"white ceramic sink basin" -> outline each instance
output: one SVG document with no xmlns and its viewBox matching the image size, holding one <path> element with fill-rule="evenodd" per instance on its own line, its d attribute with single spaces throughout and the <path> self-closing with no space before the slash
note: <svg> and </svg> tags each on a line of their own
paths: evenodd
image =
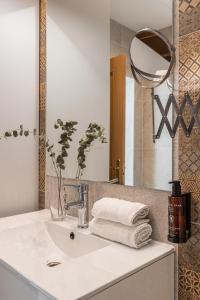
<svg viewBox="0 0 200 300">
<path fill-rule="evenodd" d="M 72 229 L 64 227 L 52 222 L 48 222 L 47 221 L 46 226 L 48 233 L 52 240 L 59 249 L 66 255 L 73 258 L 88 254 L 89 253 L 98 250 L 107 246 L 111 244 L 110 243 L 104 240 L 88 234 L 85 234 L 81 233 L 81 230 L 76 230 L 76 228 Z"/>
<path fill-rule="evenodd" d="M 87 230 L 78 230 L 77 226 L 66 222 L 60 223 L 55 223 L 51 221 L 41 222 L 18 227 L 13 229 L 9 229 L 1 233 L 0 234 L 0 248 L 5 249 L 9 248 L 12 244 L 12 251 L 18 251 L 26 255 L 28 254 L 31 260 L 39 260 L 43 264 L 47 264 L 48 261 L 57 261 L 61 263 L 70 259 L 74 259 L 98 250 L 111 244 L 107 241 L 91 235 L 87 234 Z"/>
</svg>

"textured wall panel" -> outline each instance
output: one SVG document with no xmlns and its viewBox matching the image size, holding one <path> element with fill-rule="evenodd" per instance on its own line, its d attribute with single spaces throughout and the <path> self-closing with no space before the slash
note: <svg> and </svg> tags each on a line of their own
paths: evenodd
<svg viewBox="0 0 200 300">
<path fill-rule="evenodd" d="M 189 92 L 193 103 L 195 105 L 199 99 L 200 95 L 200 0 L 179 0 L 179 69 L 179 99 L 180 103 L 185 92 Z M 192 218 L 193 222 L 200 223 L 200 130 L 195 123 L 195 127 L 190 138 L 186 138 L 182 130 L 179 130 L 179 153 L 178 157 L 179 167 L 179 177 L 182 183 L 183 188 L 185 192 L 192 191 Z M 180 245 L 178 250 L 179 270 L 179 300 L 200 300 L 200 224 L 192 225 L 192 236 L 186 244 Z M 191 119 L 191 112 L 188 106 L 184 112 L 184 117 L 188 125 Z"/>
<path fill-rule="evenodd" d="M 45 134 L 46 130 L 46 12 L 47 0 L 41 0 L 39 1 L 40 17 L 40 24 L 39 28 L 40 32 L 40 63 L 39 67 L 40 79 L 39 104 L 39 132 L 40 136 Z M 39 208 L 41 209 L 45 207 L 45 162 L 46 156 L 45 151 L 45 142 L 40 140 L 39 145 Z"/>
</svg>

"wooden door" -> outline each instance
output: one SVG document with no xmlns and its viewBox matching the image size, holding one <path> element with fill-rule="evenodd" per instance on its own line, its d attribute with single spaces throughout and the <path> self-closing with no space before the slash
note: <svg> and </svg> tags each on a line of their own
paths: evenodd
<svg viewBox="0 0 200 300">
<path fill-rule="evenodd" d="M 124 184 L 125 147 L 125 108 L 126 86 L 126 55 L 121 55 L 111 59 L 110 74 L 110 180 L 117 178 L 119 178 L 119 183 Z"/>
</svg>

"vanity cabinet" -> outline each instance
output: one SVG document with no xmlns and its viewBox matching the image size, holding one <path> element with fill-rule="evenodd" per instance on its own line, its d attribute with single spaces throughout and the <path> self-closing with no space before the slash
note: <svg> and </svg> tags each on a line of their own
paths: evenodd
<svg viewBox="0 0 200 300">
<path fill-rule="evenodd" d="M 90 300 L 152 300 L 174 300 L 174 254 L 172 254 L 152 264 L 119 282 L 106 289 L 98 294 L 86 299 Z"/>
<path fill-rule="evenodd" d="M 92 296 L 81 297 L 79 300 L 145 300 L 174 300 L 174 255 L 173 253 L 165 257 L 135 273 L 118 282 L 116 282 L 112 285 L 97 293 Z M 46 295 L 40 290 L 33 286 L 25 279 L 2 264 L 0 264 L 0 300 L 52 300 L 58 299 Z M 61 300 L 72 300 L 70 297 L 70 299 L 66 298 Z"/>
<path fill-rule="evenodd" d="M 50 298 L 46 296 L 40 291 L 34 287 L 26 280 L 21 276 L 7 267 L 0 263 L 0 300 L 51 300 L 56 298 Z"/>
</svg>

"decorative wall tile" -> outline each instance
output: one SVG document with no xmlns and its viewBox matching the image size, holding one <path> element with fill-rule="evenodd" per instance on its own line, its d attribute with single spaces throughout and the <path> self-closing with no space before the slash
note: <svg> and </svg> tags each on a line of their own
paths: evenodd
<svg viewBox="0 0 200 300">
<path fill-rule="evenodd" d="M 199 6 L 200 4 L 200 0 L 181 0 L 180 3 L 179 9 L 180 13 L 184 13 L 191 14 L 193 9 Z"/>
<path fill-rule="evenodd" d="M 186 137 L 182 129 L 179 130 L 179 141 L 180 145 L 179 150 L 179 173 L 181 177 L 183 175 L 187 177 L 194 176 L 198 176 L 197 180 L 199 180 L 200 178 L 200 129 L 198 128 L 193 128 L 192 134 L 191 134 L 190 138 Z"/>
<path fill-rule="evenodd" d="M 179 42 L 179 102 L 180 104 L 183 100 L 185 92 L 189 92 L 190 97 L 194 106 L 198 103 L 200 96 L 200 31 L 198 32 L 192 33 L 185 36 L 180 37 Z M 183 116 L 187 126 L 189 126 L 192 116 L 191 112 L 191 108 L 186 104 L 184 111 Z M 200 110 L 199 112 L 199 118 L 200 116 Z"/>
<path fill-rule="evenodd" d="M 193 104 L 196 105 L 200 96 L 200 0 L 179 0 L 179 56 L 179 102 L 181 102 L 185 92 L 189 92 Z M 179 153 L 178 157 L 179 161 L 179 175 L 184 191 L 188 191 L 192 192 L 192 218 L 193 222 L 200 222 L 200 130 L 195 123 L 195 127 L 190 138 L 186 138 L 181 130 L 179 130 Z M 179 273 L 179 300 L 200 300 L 200 225 L 192 225 L 192 236 L 186 244 L 183 244 L 178 247 Z M 186 107 L 184 114 L 184 118 L 189 125 L 191 118 L 191 113 L 189 107 Z"/>
<path fill-rule="evenodd" d="M 191 209 L 192 217 L 192 221 L 200 223 L 200 187 L 199 183 L 200 181 L 200 177 L 195 175 L 188 177 L 186 175 L 182 174 L 179 178 L 181 180 L 181 184 L 183 188 L 183 191 L 187 192 L 190 191 L 192 192 L 192 205 Z"/>
<path fill-rule="evenodd" d="M 45 172 L 45 153 L 46 149 L 42 143 L 41 144 L 39 154 L 39 158 L 40 166 L 39 170 L 40 184 L 40 192 L 45 192 L 45 175 L 46 177 Z"/>
<path fill-rule="evenodd" d="M 40 136 L 45 134 L 46 130 L 46 10 L 47 0 L 40 0 L 39 3 L 40 24 L 39 27 L 40 35 L 39 33 L 40 47 L 40 53 L 39 74 L 40 79 L 39 94 L 39 134 Z M 45 162 L 46 156 L 45 141 L 40 140 L 39 143 L 39 208 L 41 209 L 45 207 Z"/>
<path fill-rule="evenodd" d="M 184 91 L 191 89 L 191 87 L 193 91 L 194 89 L 198 92 L 200 89 L 200 85 L 199 81 L 200 77 L 200 31 L 192 33 L 191 33 L 185 36 L 180 37 L 179 42 L 179 79 L 180 89 Z"/>
<path fill-rule="evenodd" d="M 194 271 L 200 273 L 200 226 L 198 225 L 193 225 L 192 228 L 192 235 L 191 237 L 186 244 L 181 245 L 180 244 L 178 253 L 179 255 L 178 260 L 179 258 L 179 264 L 181 268 L 184 267 L 186 268 Z M 200 281 L 199 284 L 200 286 Z"/>
<path fill-rule="evenodd" d="M 200 4 L 200 0 L 179 0 L 179 16 L 180 30 L 180 34 L 181 36 L 196 31 L 200 29 L 200 21 L 199 23 L 200 15 L 200 10 L 199 8 Z"/>
<path fill-rule="evenodd" d="M 179 270 L 179 299 L 182 300 L 199 300 L 200 298 L 200 283 L 199 285 L 200 279 L 200 273 L 195 272 L 192 270 L 188 269 L 184 267 L 180 267 Z"/>
<path fill-rule="evenodd" d="M 182 174 L 180 174 L 180 177 L 179 177 L 182 183 L 183 189 L 185 192 L 190 191 L 195 194 L 199 197 L 200 195 L 200 185 L 199 187 L 200 178 L 199 176 L 195 176 L 195 175 L 188 177 L 186 175 Z"/>
</svg>

